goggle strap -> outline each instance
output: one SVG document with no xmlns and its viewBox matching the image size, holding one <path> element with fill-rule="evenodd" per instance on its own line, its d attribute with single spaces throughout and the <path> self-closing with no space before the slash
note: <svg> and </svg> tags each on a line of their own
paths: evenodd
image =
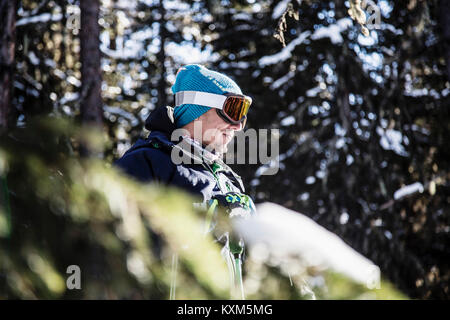
<svg viewBox="0 0 450 320">
<path fill-rule="evenodd" d="M 218 109 L 222 109 L 225 101 L 227 97 L 223 95 L 204 92 L 194 91 L 180 91 L 175 94 L 175 107 L 179 106 L 183 104 L 193 104 L 205 106 Z"/>
</svg>

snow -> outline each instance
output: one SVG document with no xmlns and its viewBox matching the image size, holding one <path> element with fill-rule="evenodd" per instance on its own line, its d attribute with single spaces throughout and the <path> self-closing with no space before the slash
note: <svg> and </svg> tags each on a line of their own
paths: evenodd
<svg viewBox="0 0 450 320">
<path fill-rule="evenodd" d="M 33 51 L 30 51 L 28 55 L 28 59 L 29 58 L 31 63 L 34 65 L 38 65 L 40 61 L 39 59 Z"/>
<path fill-rule="evenodd" d="M 264 66 L 275 64 L 284 61 L 288 59 L 292 56 L 292 52 L 295 48 L 297 46 L 301 44 L 308 38 L 311 33 L 310 31 L 305 31 L 300 34 L 297 38 L 293 40 L 285 47 L 279 52 L 273 55 L 267 56 L 265 56 L 259 59 L 258 64 L 262 67 L 266 67 Z"/>
<path fill-rule="evenodd" d="M 79 99 L 79 93 L 75 92 L 67 92 L 63 95 L 65 96 L 59 100 L 59 104 L 63 105 L 69 102 Z"/>
<path fill-rule="evenodd" d="M 434 89 L 428 90 L 427 88 L 417 89 L 412 89 L 407 84 L 405 90 L 404 94 L 405 96 L 416 97 L 428 97 L 428 96 L 432 97 L 436 99 L 440 99 L 442 94 L 443 98 L 444 97 L 448 94 L 448 89 L 444 89 L 441 93 L 439 93 Z"/>
<path fill-rule="evenodd" d="M 66 75 L 62 70 L 58 69 L 54 69 L 53 72 L 53 74 L 61 79 L 66 79 Z"/>
<path fill-rule="evenodd" d="M 403 138 L 403 137 L 402 133 L 396 130 L 392 129 L 383 130 L 382 128 L 378 127 L 376 129 L 377 132 L 380 136 L 380 144 L 384 150 L 391 150 L 393 151 L 397 154 L 405 157 L 409 155 L 405 150 L 405 149 L 402 144 Z"/>
<path fill-rule="evenodd" d="M 382 225 L 382 219 L 379 218 L 377 219 L 373 222 L 373 225 L 377 227 L 381 227 Z"/>
<path fill-rule="evenodd" d="M 255 177 L 259 177 L 259 176 L 263 175 L 263 174 L 268 168 L 268 166 L 266 165 L 262 165 L 262 166 L 258 168 L 255 172 Z"/>
<path fill-rule="evenodd" d="M 406 91 L 405 94 L 407 96 L 418 97 L 427 96 L 428 94 L 428 90 L 427 88 L 424 88 L 420 89 L 414 89 Z"/>
<path fill-rule="evenodd" d="M 136 58 L 141 51 L 142 53 L 143 47 L 143 42 L 132 39 L 123 42 L 124 38 L 121 36 L 116 37 L 117 46 L 117 50 L 112 50 L 108 47 L 110 46 L 109 39 L 109 35 L 107 31 L 105 31 L 100 34 L 100 41 L 101 39 L 100 48 L 101 52 L 105 54 L 105 55 L 114 59 L 129 59 Z M 156 52 L 159 51 L 159 47 L 155 48 Z"/>
<path fill-rule="evenodd" d="M 339 149 L 345 146 L 346 143 L 345 140 L 346 139 L 340 138 L 338 139 L 337 140 L 335 145 L 337 150 L 338 149 Z"/>
<path fill-rule="evenodd" d="M 315 40 L 328 37 L 334 45 L 342 42 L 343 40 L 341 33 L 354 24 L 350 18 L 342 18 L 335 23 L 328 26 L 317 29 L 311 37 L 311 39 Z"/>
<path fill-rule="evenodd" d="M 379 0 L 377 4 L 380 10 L 382 15 L 387 18 L 389 18 L 389 15 L 393 9 L 393 7 L 388 1 L 384 0 L 380 1 Z"/>
<path fill-rule="evenodd" d="M 272 90 L 277 89 L 291 79 L 295 76 L 295 72 L 291 71 L 284 76 L 280 78 L 274 82 L 272 84 L 270 87 Z"/>
<path fill-rule="evenodd" d="M 104 106 L 104 111 L 108 113 L 117 115 L 127 119 L 131 121 L 131 125 L 134 126 L 138 124 L 139 123 L 136 117 L 131 113 L 127 112 L 124 110 L 118 107 L 108 106 Z"/>
<path fill-rule="evenodd" d="M 283 0 L 278 3 L 273 10 L 272 17 L 273 20 L 280 18 L 282 14 L 286 11 L 287 7 L 288 3 L 289 5 L 290 0 Z"/>
<path fill-rule="evenodd" d="M 46 58 L 44 62 L 46 63 L 44 64 L 52 68 L 56 68 L 57 65 L 55 61 L 51 59 L 47 58 Z"/>
<path fill-rule="evenodd" d="M 316 174 L 315 174 L 317 178 L 322 179 L 326 176 L 326 172 L 322 170 L 316 171 Z"/>
<path fill-rule="evenodd" d="M 297 196 L 296 200 L 297 198 L 297 200 L 306 201 L 308 200 L 310 196 L 308 192 L 305 192 Z"/>
<path fill-rule="evenodd" d="M 344 136 L 346 135 L 346 131 L 339 123 L 335 123 L 334 127 L 335 131 L 335 134 L 338 136 Z"/>
<path fill-rule="evenodd" d="M 130 35 L 130 39 L 131 39 L 135 41 L 144 41 L 148 39 L 150 39 L 155 36 L 155 33 L 153 29 L 151 28 L 145 28 L 147 29 L 140 30 L 135 32 Z M 105 33 L 105 41 L 108 41 L 109 43 L 109 37 L 108 33 Z"/>
<path fill-rule="evenodd" d="M 241 13 L 236 14 L 232 16 L 232 20 L 236 21 L 237 20 L 242 20 L 251 21 L 252 17 L 250 14 L 241 12 Z"/>
<path fill-rule="evenodd" d="M 236 228 L 250 247 L 261 245 L 265 246 L 271 255 L 280 257 L 293 256 L 298 256 L 309 266 L 314 266 L 331 269 L 367 286 L 371 285 L 380 280 L 380 270 L 376 265 L 347 245 L 344 241 L 309 218 L 302 214 L 272 203 L 264 203 L 257 206 L 257 216 L 251 219 L 234 221 Z M 342 222 L 348 218 L 344 215 Z"/>
<path fill-rule="evenodd" d="M 381 31 L 382 30 L 386 30 L 390 31 L 396 35 L 403 35 L 403 30 L 399 29 L 396 29 L 393 25 L 389 24 L 382 23 L 380 26 Z"/>
<path fill-rule="evenodd" d="M 348 154 L 346 158 L 346 164 L 347 166 L 351 165 L 354 161 L 354 159 L 352 155 Z"/>
<path fill-rule="evenodd" d="M 322 88 L 319 86 L 312 88 L 307 91 L 306 94 L 307 97 L 314 97 L 322 91 Z"/>
<path fill-rule="evenodd" d="M 289 116 L 281 120 L 280 124 L 282 125 L 280 126 L 289 126 L 295 124 L 296 121 L 294 116 Z"/>
<path fill-rule="evenodd" d="M 212 56 L 210 50 L 202 50 L 198 47 L 190 43 L 185 43 L 179 44 L 174 42 L 170 42 L 165 46 L 166 52 L 170 54 L 174 59 L 177 63 L 182 64 L 201 63 L 200 64 L 208 62 Z"/>
<path fill-rule="evenodd" d="M 348 222 L 349 218 L 349 214 L 347 212 L 343 212 L 340 216 L 339 222 L 341 223 L 339 224 L 346 224 Z"/>
<path fill-rule="evenodd" d="M 254 27 L 248 24 L 241 24 L 234 28 L 234 31 L 238 32 L 239 31 L 257 31 Z"/>
<path fill-rule="evenodd" d="M 418 182 L 408 185 L 405 186 L 395 191 L 394 195 L 394 199 L 397 200 L 401 199 L 407 196 L 418 192 L 422 193 L 424 190 L 422 183 Z"/>
<path fill-rule="evenodd" d="M 25 86 L 21 83 L 17 81 L 14 81 L 14 87 L 20 90 L 24 90 L 25 88 Z"/>
<path fill-rule="evenodd" d="M 311 176 L 307 177 L 305 181 L 307 185 L 315 183 L 316 179 L 314 176 Z"/>
<path fill-rule="evenodd" d="M 404 126 L 405 130 L 409 130 L 410 129 L 414 131 L 418 132 L 424 135 L 430 135 L 430 131 L 427 129 L 422 127 L 415 124 L 410 125 L 412 126 L 406 125 Z"/>
<path fill-rule="evenodd" d="M 357 39 L 359 44 L 363 46 L 371 46 L 375 45 L 378 41 L 377 33 L 375 32 L 371 32 L 369 36 L 365 36 L 361 34 L 359 34 Z"/>
<path fill-rule="evenodd" d="M 272 159 L 258 168 L 255 173 L 255 177 L 258 177 L 262 175 L 271 175 L 276 174 L 276 173 L 281 166 L 280 161 L 280 156 L 279 156 L 275 158 L 277 159 Z M 275 173 L 274 171 L 275 169 Z"/>
<path fill-rule="evenodd" d="M 180 1 L 177 0 L 173 1 L 164 1 L 164 6 L 166 9 L 166 10 L 185 11 L 186 13 L 190 11 L 190 7 L 189 4 L 184 1 Z"/>
<path fill-rule="evenodd" d="M 62 14 L 58 13 L 59 14 L 44 13 L 36 16 L 28 17 L 27 17 L 20 19 L 16 22 L 16 26 L 21 26 L 30 24 L 46 22 L 51 21 L 60 21 L 62 18 Z"/>
<path fill-rule="evenodd" d="M 65 105 L 62 107 L 62 111 L 63 111 L 65 115 L 73 116 L 73 112 L 71 108 L 69 106 Z"/>
<path fill-rule="evenodd" d="M 368 54 L 364 53 L 363 51 L 359 51 L 360 52 L 357 52 L 358 56 L 363 62 L 363 66 L 365 71 L 380 69 L 382 66 L 383 61 L 383 57 L 380 53 L 375 52 Z"/>
<path fill-rule="evenodd" d="M 81 85 L 81 81 L 76 78 L 73 76 L 69 76 L 68 78 L 67 76 L 67 81 L 71 84 L 77 87 L 80 87 Z"/>
<path fill-rule="evenodd" d="M 222 61 L 220 64 L 220 67 L 224 69 L 232 68 L 239 69 L 245 69 L 249 68 L 250 64 L 249 63 L 244 61 L 236 62 L 230 62 L 230 63 Z"/>
</svg>

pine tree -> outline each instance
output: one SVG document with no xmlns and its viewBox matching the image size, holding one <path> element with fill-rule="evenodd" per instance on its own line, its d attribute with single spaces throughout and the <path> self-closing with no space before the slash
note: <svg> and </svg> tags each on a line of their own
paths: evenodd
<svg viewBox="0 0 450 320">
<path fill-rule="evenodd" d="M 280 171 L 274 176 L 261 176 L 254 166 L 235 166 L 250 184 L 250 191 L 257 201 L 272 201 L 309 215 L 325 227 L 341 236 L 345 241 L 379 265 L 386 276 L 411 297 L 444 298 L 448 293 L 448 267 L 444 260 L 449 258 L 444 245 L 449 239 L 445 231 L 449 224 L 443 216 L 446 211 L 448 152 L 444 141 L 448 140 L 448 122 L 449 89 L 442 57 L 446 54 L 441 48 L 439 30 L 435 27 L 439 14 L 437 2 L 384 2 L 379 29 L 353 21 L 344 1 L 317 2 L 277 1 L 250 2 L 228 1 L 203 30 L 205 34 L 212 34 L 214 52 L 220 53 L 220 58 L 214 62 L 214 67 L 232 76 L 254 100 L 249 115 L 249 126 L 256 128 L 280 128 Z M 403 194 L 415 182 L 421 183 L 416 191 L 408 195 Z M 371 37 L 363 36 L 363 27 L 367 27 Z"/>
<path fill-rule="evenodd" d="M 12 90 L 14 64 L 15 50 L 15 38 L 16 2 L 15 0 L 11 1 L 4 0 L 0 2 L 0 27 L 2 31 L 0 38 L 0 132 L 7 130 L 8 126 L 10 110 L 11 110 Z"/>
<path fill-rule="evenodd" d="M 447 1 L 374 1 L 381 11 L 381 24 L 377 28 L 364 21 L 361 12 L 368 14 L 367 1 L 191 1 L 137 1 L 124 8 L 119 7 L 120 1 L 98 2 L 98 34 L 90 39 L 98 43 L 90 47 L 94 53 L 93 77 L 89 78 L 83 69 L 89 48 L 84 45 L 80 56 L 81 39 L 85 43 L 87 29 L 67 28 L 85 3 L 77 1 L 39 1 L 24 0 L 17 3 L 15 74 L 11 79 L 11 65 L 5 55 L 7 32 L 2 33 L 1 43 L 0 121 L 5 121 L 5 109 L 11 126 L 24 127 L 36 116 L 85 117 L 98 121 L 103 113 L 111 144 L 106 151 L 106 162 L 118 157 L 141 135 L 145 119 L 156 106 L 172 103 L 169 91 L 177 69 L 185 62 L 178 55 L 178 49 L 200 44 L 203 51 L 212 53 L 207 66 L 231 76 L 254 101 L 249 114 L 248 128 L 280 129 L 280 171 L 274 176 L 261 175 L 261 165 L 233 165 L 246 181 L 247 190 L 257 202 L 272 201 L 309 215 L 380 266 L 384 275 L 412 298 L 448 298 L 448 219 L 449 125 L 450 86 Z M 5 95 L 14 86 L 10 107 L 3 103 Z M 101 89 L 105 105 L 99 100 L 100 73 L 105 81 Z M 0 1 L 2 16 L 12 1 Z M 92 94 L 94 108 L 88 107 L 86 92 Z M 89 91 L 91 80 L 95 80 L 95 90 Z M 0 23 L 9 25 L 7 19 L 1 18 Z"/>
<path fill-rule="evenodd" d="M 98 126 L 102 125 L 103 113 L 103 105 L 101 95 L 101 83 L 102 81 L 100 65 L 100 44 L 99 40 L 100 32 L 98 22 L 100 6 L 99 0 L 92 1 L 84 0 L 80 0 L 81 18 L 81 29 L 80 38 L 81 52 L 80 56 L 82 66 L 81 71 L 82 77 L 81 98 L 80 96 L 81 104 L 80 112 L 82 121 L 86 123 Z"/>
<path fill-rule="evenodd" d="M 447 69 L 447 75 L 450 82 L 450 6 L 449 2 L 444 0 L 440 0 L 438 5 L 439 11 L 439 19 L 440 27 L 442 31 L 442 41 L 443 45 L 442 46 L 444 53 Z"/>
</svg>

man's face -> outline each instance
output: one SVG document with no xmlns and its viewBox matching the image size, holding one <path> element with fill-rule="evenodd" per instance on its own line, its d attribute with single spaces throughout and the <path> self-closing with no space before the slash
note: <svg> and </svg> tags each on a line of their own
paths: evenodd
<svg viewBox="0 0 450 320">
<path fill-rule="evenodd" d="M 227 146 L 234 136 L 235 131 L 242 130 L 242 124 L 231 124 L 226 122 L 219 116 L 213 107 L 197 119 L 189 124 L 188 125 L 194 124 L 194 128 L 197 125 L 201 126 L 199 122 L 201 122 L 202 144 L 206 146 L 215 150 L 216 152 L 223 153 L 227 152 Z M 195 139 L 195 133 L 194 136 Z"/>
</svg>

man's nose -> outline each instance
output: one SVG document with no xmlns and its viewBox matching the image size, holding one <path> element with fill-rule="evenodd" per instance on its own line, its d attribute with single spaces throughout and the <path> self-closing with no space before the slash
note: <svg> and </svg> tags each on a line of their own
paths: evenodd
<svg viewBox="0 0 450 320">
<path fill-rule="evenodd" d="M 229 127 L 231 129 L 237 131 L 241 130 L 243 125 L 242 122 L 241 123 L 235 124 L 230 124 Z"/>
</svg>

